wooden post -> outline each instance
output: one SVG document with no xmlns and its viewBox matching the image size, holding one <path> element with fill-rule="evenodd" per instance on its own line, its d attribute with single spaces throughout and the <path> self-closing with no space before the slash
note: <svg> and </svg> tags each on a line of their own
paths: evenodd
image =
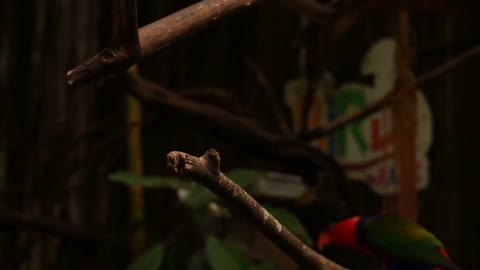
<svg viewBox="0 0 480 270">
<path fill-rule="evenodd" d="M 409 16 L 406 10 L 400 10 L 398 14 L 396 29 L 397 41 L 398 45 L 396 55 L 398 77 L 396 85 L 397 89 L 397 96 L 394 100 L 392 106 L 394 121 L 393 128 L 395 140 L 395 149 L 396 175 L 399 185 L 399 189 L 397 199 L 397 213 L 404 217 L 416 220 L 417 216 L 417 211 L 418 197 L 416 187 L 418 176 L 416 165 L 416 147 L 417 125 L 417 108 L 416 89 L 410 69 L 411 63 L 411 54 L 409 40 Z"/>
<path fill-rule="evenodd" d="M 126 98 L 127 106 L 127 118 L 128 140 L 128 149 L 129 171 L 137 175 L 143 175 L 143 161 L 141 132 L 142 114 L 142 108 L 140 102 L 128 94 Z M 137 222 L 144 218 L 144 191 L 142 186 L 130 186 L 131 210 L 131 218 L 132 222 Z M 134 257 L 139 257 L 143 251 L 145 243 L 145 235 L 144 228 L 142 227 L 136 230 L 132 239 L 132 251 Z M 131 70 L 137 67 L 136 66 L 132 66 Z"/>
</svg>

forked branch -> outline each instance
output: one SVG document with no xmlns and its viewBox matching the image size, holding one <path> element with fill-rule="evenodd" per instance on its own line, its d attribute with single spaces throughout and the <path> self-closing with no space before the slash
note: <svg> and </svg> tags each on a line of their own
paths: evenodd
<svg viewBox="0 0 480 270">
<path fill-rule="evenodd" d="M 230 205 L 235 207 L 273 242 L 289 256 L 298 263 L 308 269 L 339 270 L 346 270 L 346 268 L 342 267 L 322 256 L 306 245 L 276 219 L 264 208 L 244 190 L 223 174 L 220 169 L 220 155 L 215 149 L 209 149 L 203 156 L 198 158 L 182 152 L 174 151 L 167 154 L 167 166 L 176 173 L 182 175 L 186 175 L 194 177 L 198 182 L 206 187 Z"/>
</svg>

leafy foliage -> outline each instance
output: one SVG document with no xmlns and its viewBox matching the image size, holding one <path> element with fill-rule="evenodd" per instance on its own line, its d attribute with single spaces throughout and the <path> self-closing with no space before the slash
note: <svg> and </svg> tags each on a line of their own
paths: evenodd
<svg viewBox="0 0 480 270">
<path fill-rule="evenodd" d="M 128 268 L 128 270 L 159 270 L 163 262 L 164 258 L 164 253 L 165 249 L 163 245 L 159 244 L 149 249 L 139 258 L 131 264 Z"/>
<path fill-rule="evenodd" d="M 206 247 L 206 253 L 208 262 L 212 269 L 213 270 L 221 270 L 225 269 L 238 270 L 249 269 L 252 264 L 246 255 L 240 250 L 236 247 L 224 241 L 218 239 L 214 237 L 208 237 Z"/>
<path fill-rule="evenodd" d="M 299 219 L 291 212 L 286 209 L 282 208 L 275 207 L 269 206 L 265 206 L 265 210 L 266 209 L 281 223 L 291 231 L 298 237 L 307 244 L 311 246 L 313 245 L 313 243 L 307 232 L 304 227 L 301 223 Z"/>
<path fill-rule="evenodd" d="M 222 211 L 227 212 L 216 196 L 206 188 L 189 179 L 184 179 L 177 177 L 151 176 L 139 176 L 125 172 L 118 172 L 110 175 L 111 180 L 128 186 L 139 185 L 148 188 L 170 188 L 176 190 L 179 198 L 182 203 L 192 210 L 192 220 L 196 228 L 203 235 L 205 242 L 202 249 L 188 255 L 189 261 L 186 266 L 190 270 L 202 270 L 206 269 L 219 270 L 227 269 L 238 270 L 248 269 L 253 270 L 273 270 L 278 268 L 270 262 L 255 262 L 244 250 L 230 242 L 217 237 L 219 230 L 214 230 L 216 226 L 223 224 L 220 219 L 226 217 L 221 215 Z M 172 254 L 175 247 L 165 247 L 160 244 L 144 252 L 146 253 L 134 263 L 127 269 L 136 270 L 175 269 Z M 308 244 L 313 244 L 304 228 L 296 216 L 287 209 L 267 205 L 266 209 L 286 227 Z M 252 184 L 266 176 L 266 171 L 243 168 L 228 171 L 224 174 L 243 188 L 248 190 Z"/>
<path fill-rule="evenodd" d="M 263 177 L 267 174 L 267 172 L 262 170 L 249 169 L 241 168 L 237 168 L 239 169 L 234 169 L 225 173 L 226 176 L 234 181 L 240 186 L 244 188 L 248 187 L 249 185 Z"/>
<path fill-rule="evenodd" d="M 153 177 L 149 176 L 139 176 L 129 172 L 118 172 L 110 174 L 109 178 L 113 181 L 125 184 L 129 186 L 136 185 L 143 186 L 149 188 L 155 188 L 168 187 L 174 189 L 183 188 L 187 188 L 192 186 L 192 182 L 187 180 L 188 179 L 183 180 L 177 177 L 163 177 L 157 176 Z"/>
</svg>

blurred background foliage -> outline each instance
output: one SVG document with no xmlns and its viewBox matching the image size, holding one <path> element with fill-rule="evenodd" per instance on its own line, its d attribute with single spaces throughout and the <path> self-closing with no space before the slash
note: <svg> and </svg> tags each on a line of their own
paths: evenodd
<svg viewBox="0 0 480 270">
<path fill-rule="evenodd" d="M 255 257 L 255 250 L 249 250 L 248 238 L 239 237 L 230 231 L 230 226 L 226 225 L 234 217 L 237 222 L 246 223 L 241 216 L 232 217 L 232 214 L 215 195 L 201 185 L 195 183 L 190 179 L 183 179 L 171 177 L 142 177 L 124 172 L 120 172 L 110 175 L 111 179 L 127 185 L 140 185 L 150 189 L 157 188 L 170 188 L 176 191 L 181 202 L 180 211 L 190 212 L 189 218 L 177 227 L 173 235 L 169 236 L 170 241 L 166 241 L 147 250 L 143 255 L 130 265 L 128 269 L 179 269 L 175 267 L 191 269 L 206 269 L 210 268 L 215 270 L 224 269 L 279 269 L 271 262 L 265 261 Z M 313 243 L 303 226 L 296 216 L 285 208 L 264 205 L 264 207 L 284 225 L 306 243 L 313 247 Z M 249 187 L 255 181 L 259 181 L 268 173 L 260 170 L 242 169 L 235 169 L 226 173 L 227 177 L 234 180 L 238 185 L 246 190 L 251 191 Z M 205 243 L 190 250 L 183 250 L 188 254 L 184 254 L 188 260 L 182 261 L 188 265 L 177 266 L 180 262 L 174 262 L 169 254 L 183 244 L 176 241 L 175 234 L 183 234 L 186 229 L 191 237 L 182 240 L 190 243 Z M 227 238 L 222 240 L 218 238 Z"/>
<path fill-rule="evenodd" d="M 111 1 L 2 0 L 0 4 L 0 263 L 4 269 L 294 269 L 296 265 L 236 212 L 226 206 L 208 191 L 191 180 L 172 177 L 166 170 L 166 152 L 177 150 L 199 155 L 212 146 L 222 154 L 222 170 L 248 190 L 268 171 L 299 174 L 295 163 L 278 162 L 267 154 L 242 144 L 242 140 L 220 130 L 214 130 L 162 107 L 146 105 L 142 108 L 140 144 L 144 177 L 130 173 L 128 139 L 131 125 L 127 124 L 128 107 L 125 99 L 126 85 L 122 79 L 107 80 L 72 92 L 66 89 L 65 72 L 107 45 L 110 37 Z M 281 97 L 286 83 L 303 72 L 302 49 L 308 51 L 307 68 L 317 75 L 324 69 L 333 70 L 340 82 L 355 78 L 356 67 L 367 48 L 378 39 L 391 33 L 390 23 L 393 11 L 368 11 L 350 28 L 333 42 L 332 33 L 317 25 L 304 23 L 299 15 L 271 1 L 264 2 L 236 13 L 166 48 L 138 65 L 141 75 L 172 89 L 183 96 L 215 105 L 253 120 L 266 129 L 277 131 L 268 96 L 245 60 L 250 59 L 264 73 L 276 96 Z M 452 258 L 465 269 L 480 269 L 477 251 L 480 222 L 477 207 L 480 124 L 475 120 L 480 93 L 477 78 L 480 60 L 477 56 L 450 73 L 423 85 L 424 92 L 432 109 L 435 139 L 429 154 L 431 185 L 420 193 L 419 222 L 438 236 L 448 248 Z M 337 217 L 353 213 L 370 214 L 380 211 L 382 199 L 361 183 L 341 180 L 332 172 L 303 171 L 300 175 L 309 188 L 305 197 L 286 200 L 256 196 L 281 221 L 309 243 L 315 243 L 315 235 Z M 478 2 L 458 1 L 468 8 L 466 14 L 453 16 L 440 12 L 412 12 L 412 41 L 414 49 L 413 73 L 421 74 L 468 48 L 479 45 L 480 37 Z M 144 0 L 138 4 L 140 27 L 195 2 L 191 0 L 162 1 Z M 374 269 L 374 261 L 346 250 L 333 249 L 325 251 L 328 257 L 352 269 Z M 131 185 L 145 187 L 141 194 L 143 219 L 132 220 Z M 140 227 L 145 233 L 142 256 L 133 255 L 131 239 Z"/>
</svg>

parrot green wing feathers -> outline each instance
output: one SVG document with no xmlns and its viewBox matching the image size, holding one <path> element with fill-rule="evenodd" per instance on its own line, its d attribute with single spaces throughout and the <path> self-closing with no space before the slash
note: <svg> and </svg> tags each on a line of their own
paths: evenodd
<svg viewBox="0 0 480 270">
<path fill-rule="evenodd" d="M 364 241 L 371 249 L 389 256 L 401 258 L 413 261 L 423 262 L 444 267 L 450 269 L 454 268 L 450 260 L 444 256 L 440 250 L 444 246 L 435 236 L 422 227 L 411 221 L 392 215 L 382 215 L 373 217 L 365 222 L 364 229 Z"/>
</svg>

